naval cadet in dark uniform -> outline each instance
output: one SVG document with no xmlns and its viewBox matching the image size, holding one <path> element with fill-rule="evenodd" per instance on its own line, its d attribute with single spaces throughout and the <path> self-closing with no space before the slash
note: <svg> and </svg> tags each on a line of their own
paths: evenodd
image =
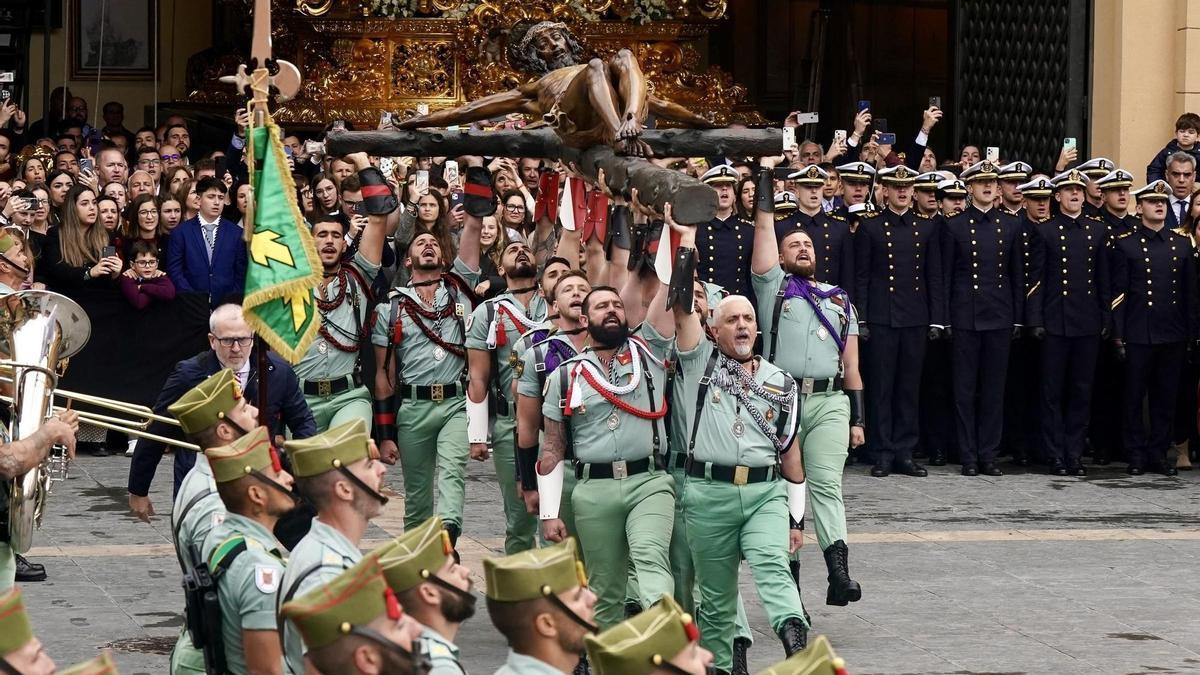
<svg viewBox="0 0 1200 675">
<path fill-rule="evenodd" d="M 1088 178 L 1088 184 L 1086 188 L 1086 200 L 1083 207 L 1083 215 L 1094 216 L 1099 216 L 1104 202 L 1102 192 L 1097 182 L 1117 168 L 1114 162 L 1106 158 L 1101 157 L 1088 160 L 1075 168 Z"/>
<path fill-rule="evenodd" d="M 1196 253 L 1190 237 L 1176 232 L 1165 226 L 1171 189 L 1163 180 L 1158 180 L 1133 193 L 1141 210 L 1141 224 L 1135 231 L 1122 235 L 1113 241 L 1113 339 L 1119 355 L 1124 353 L 1126 385 L 1124 392 L 1124 444 L 1129 457 L 1128 473 L 1139 476 L 1147 470 L 1171 476 L 1178 472 L 1165 462 L 1180 381 L 1179 370 L 1190 347 L 1195 351 L 1198 319 Z M 1149 400 L 1149 428 L 1144 427 L 1142 415 L 1144 396 Z"/>
<path fill-rule="evenodd" d="M 843 203 L 829 213 L 845 218 L 852 232 L 856 231 L 861 220 L 874 214 L 871 204 L 872 187 L 877 171 L 867 162 L 855 161 L 837 167 L 843 186 Z"/>
<path fill-rule="evenodd" d="M 784 190 L 773 193 L 773 202 L 775 210 L 774 217 L 774 225 L 778 236 L 795 228 L 797 223 L 796 212 L 797 208 L 796 195 L 790 191 Z"/>
<path fill-rule="evenodd" d="M 828 176 L 828 172 L 816 165 L 808 165 L 788 175 L 787 180 L 795 184 L 797 209 L 793 215 L 795 226 L 807 232 L 812 240 L 816 257 L 814 279 L 843 288 L 852 287 L 854 282 L 854 257 L 851 232 L 848 221 L 841 215 L 823 211 L 821 201 L 822 189 Z M 777 221 L 776 226 L 777 241 L 781 241 L 788 231 L 781 232 Z"/>
<path fill-rule="evenodd" d="M 1058 215 L 1029 227 L 1027 277 L 1032 283 L 1026 291 L 1026 322 L 1034 336 L 1042 342 L 1040 403 L 1041 443 L 1053 476 L 1086 476 L 1082 460 L 1087 430 L 1092 387 L 1101 340 L 1109 331 L 1109 286 L 1105 226 L 1102 220 L 1082 214 L 1086 180 L 1077 169 L 1056 176 L 1052 182 L 1055 198 L 1059 204 Z M 1117 390 L 1101 390 L 1104 396 Z"/>
<path fill-rule="evenodd" d="M 867 428 L 869 443 L 876 457 L 871 476 L 885 477 L 892 471 L 920 477 L 927 475 L 926 469 L 911 460 L 919 439 L 918 406 L 921 371 L 931 324 L 939 324 L 945 310 L 938 221 L 918 216 L 910 209 L 916 172 L 903 165 L 879 171 L 887 207 L 879 214 L 863 220 L 855 240 L 857 284 L 856 302 L 868 373 L 868 418 L 875 422 Z"/>
<path fill-rule="evenodd" d="M 753 222 L 738 215 L 735 208 L 735 187 L 741 176 L 731 165 L 721 164 L 712 168 L 701 176 L 701 181 L 710 186 L 717 192 L 718 200 L 716 215 L 709 223 L 700 225 L 697 232 L 696 246 L 699 257 L 697 275 L 703 281 L 721 286 L 730 294 L 743 295 L 755 301 L 750 276 L 750 262 L 754 232 Z"/>
<path fill-rule="evenodd" d="M 1021 466 L 1027 465 L 1029 457 L 1040 444 L 1040 438 L 1035 421 L 1039 387 L 1037 379 L 1037 365 L 1039 361 L 1039 346 L 1029 334 L 1023 333 L 1011 346 L 1005 391 L 1001 447 Z M 1029 233 L 1025 219 L 1024 196 L 1020 188 L 1030 177 L 1033 168 L 1026 162 L 1014 161 L 997 168 L 1000 192 L 999 211 L 1017 219 L 1022 235 L 1022 253 Z M 1027 281 L 1028 270 L 1022 265 L 1024 274 L 1023 281 Z"/>
<path fill-rule="evenodd" d="M 1140 218 L 1129 212 L 1130 200 L 1130 189 L 1133 183 L 1133 174 L 1122 169 L 1116 169 L 1103 177 L 1096 180 L 1096 186 L 1101 192 L 1103 202 L 1099 215 L 1105 224 L 1108 237 L 1115 238 L 1121 234 L 1135 230 L 1140 224 Z"/>
<path fill-rule="evenodd" d="M 946 412 L 953 409 L 950 346 L 948 340 L 935 340 L 928 343 L 922 376 L 919 404 L 920 414 L 920 449 L 926 453 L 927 463 L 932 466 L 944 466 L 954 447 L 953 417 Z M 914 184 L 914 206 L 918 214 L 939 221 L 939 227 L 944 227 L 945 217 L 954 215 L 962 210 L 966 196 L 965 186 L 947 173 L 934 171 L 919 175 Z M 941 201 L 949 199 L 946 210 L 941 209 Z M 946 190 L 939 190 L 938 185 L 946 181 Z"/>
<path fill-rule="evenodd" d="M 972 203 L 964 212 L 948 219 L 942 233 L 941 247 L 946 284 L 949 323 L 943 331 L 952 331 L 952 356 L 957 443 L 964 475 L 1001 476 L 1002 472 L 995 464 L 1002 431 L 1004 392 L 1010 347 L 1015 335 L 1019 335 L 1023 298 L 1023 284 L 1021 224 L 1017 218 L 994 208 L 997 186 L 997 167 L 986 159 L 964 170 L 961 176 L 970 194 Z"/>
</svg>

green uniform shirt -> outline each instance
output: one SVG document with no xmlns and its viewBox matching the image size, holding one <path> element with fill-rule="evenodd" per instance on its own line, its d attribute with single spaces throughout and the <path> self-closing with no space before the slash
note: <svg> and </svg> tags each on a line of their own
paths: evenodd
<svg viewBox="0 0 1200 675">
<path fill-rule="evenodd" d="M 551 333 L 542 340 L 525 344 L 527 340 L 523 338 L 517 349 L 521 357 L 521 374 L 517 383 L 517 394 L 539 399 L 543 398 L 543 389 L 544 383 L 551 373 L 541 370 L 544 366 L 543 360 L 550 352 L 551 344 L 555 344 L 554 349 L 560 350 L 566 359 L 576 356 L 578 352 L 569 336 L 557 333 Z"/>
<path fill-rule="evenodd" d="M 328 312 L 321 312 L 320 317 L 326 332 L 340 345 L 357 347 L 350 353 L 337 348 L 322 335 L 318 335 L 294 369 L 298 378 L 302 380 L 330 380 L 351 375 L 358 360 L 359 331 L 366 323 L 372 307 L 366 290 L 356 283 L 352 272 L 347 272 L 351 288 L 347 289 L 343 302 Z M 356 253 L 351 264 L 357 269 L 368 284 L 378 274 L 380 266 L 367 261 L 360 253 Z M 324 299 L 319 288 L 313 288 L 314 298 L 322 300 L 336 298 L 341 291 L 341 282 L 335 276 L 326 287 Z M 357 299 L 358 317 L 356 318 L 354 309 Z"/>
<path fill-rule="evenodd" d="M 563 675 L 560 670 L 536 658 L 514 652 L 510 649 L 504 664 L 493 675 Z"/>
<path fill-rule="evenodd" d="M 309 531 L 297 544 L 288 557 L 288 564 L 280 585 L 278 604 L 282 605 L 285 601 L 282 594 L 291 593 L 289 600 L 302 596 L 310 590 L 334 579 L 342 572 L 360 562 L 363 556 L 359 548 L 351 543 L 340 531 L 324 523 L 318 518 L 314 518 Z M 300 674 L 305 672 L 303 661 L 305 650 L 301 636 L 289 622 L 284 622 L 285 672 Z"/>
<path fill-rule="evenodd" d="M 798 378 L 832 378 L 841 373 L 841 356 L 837 343 L 817 317 L 808 301 L 801 297 L 785 299 L 781 310 L 778 337 L 779 343 L 787 347 L 775 350 L 775 365 Z M 764 354 L 770 354 L 772 322 L 778 289 L 788 282 L 788 277 L 777 264 L 764 275 L 752 275 L 752 281 L 757 299 L 757 318 L 764 342 Z M 858 335 L 858 323 L 853 307 L 843 307 L 832 299 L 817 299 L 830 325 L 840 332 L 845 326 L 848 335 Z M 822 290 L 833 288 L 830 284 L 817 282 L 816 286 Z"/>
<path fill-rule="evenodd" d="M 449 641 L 431 629 L 425 627 L 419 639 L 422 648 L 429 655 L 432 667 L 427 675 L 458 675 L 467 673 L 459 662 L 459 650 L 454 643 Z"/>
<path fill-rule="evenodd" d="M 175 547 L 190 568 L 204 549 L 209 533 L 225 520 L 226 510 L 219 496 L 208 459 L 203 453 L 198 453 L 193 467 L 184 478 L 176 495 L 172 512 L 172 526 L 177 532 Z M 204 494 L 184 515 L 183 510 L 198 495 Z M 178 520 L 182 516 L 182 521 Z"/>
<path fill-rule="evenodd" d="M 229 672 L 238 675 L 246 672 L 246 663 L 242 639 L 242 630 L 277 630 L 276 615 L 276 596 L 285 568 L 280 545 L 270 531 L 254 520 L 235 513 L 227 513 L 224 522 L 212 530 L 205 544 L 204 556 L 213 569 L 212 555 L 226 540 L 239 535 L 244 537 L 246 548 L 218 580 L 218 594 L 222 616 L 222 634 L 226 660 Z"/>
<path fill-rule="evenodd" d="M 535 292 L 530 300 L 528 309 L 522 307 L 511 293 L 505 293 L 481 304 L 468 318 L 466 324 L 467 335 L 466 344 L 467 349 L 490 351 L 494 354 L 493 366 L 498 372 L 491 373 L 493 381 L 498 381 L 499 388 L 512 408 L 499 411 L 500 416 L 509 416 L 510 410 L 515 413 L 515 400 L 510 400 L 515 366 L 519 357 L 516 347 L 523 335 L 545 321 L 549 306 L 540 293 Z M 505 337 L 501 345 L 497 335 L 500 330 L 504 331 Z M 523 319 L 533 324 L 528 329 L 519 321 Z M 508 310 L 519 315 L 515 320 L 507 315 Z M 490 312 L 492 320 L 487 320 Z"/>
<path fill-rule="evenodd" d="M 662 453 L 666 450 L 666 421 L 645 419 L 617 409 L 589 385 L 580 374 L 575 383 L 582 393 L 582 406 L 575 409 L 569 422 L 575 457 L 583 463 L 627 461 L 643 459 L 655 452 Z M 644 358 L 643 379 L 633 391 L 619 398 L 623 401 L 643 411 L 648 411 L 650 407 L 646 376 L 651 376 L 654 389 L 654 409 L 661 412 L 666 378 L 663 360 L 670 348 L 670 343 L 651 331 L 642 332 L 654 358 Z M 603 374 L 604 368 L 592 350 L 587 350 L 560 365 L 548 379 L 542 413 L 549 419 L 561 422 L 565 419 L 559 402 L 562 380 L 569 377 L 575 364 L 582 361 L 590 362 Z M 628 341 L 613 358 L 613 380 L 617 386 L 627 385 L 633 373 L 634 359 L 641 359 L 640 352 L 632 352 Z M 659 447 L 652 448 L 656 425 Z"/>
<path fill-rule="evenodd" d="M 713 378 L 707 389 L 692 455 L 696 461 L 731 466 L 763 467 L 776 465 L 777 451 L 773 441 L 764 434 L 735 395 L 720 388 Z M 674 381 L 678 383 L 672 402 L 674 409 L 672 417 L 682 420 L 683 430 L 676 449 L 687 450 L 696 416 L 700 382 L 716 347 L 710 340 L 702 339 L 692 351 L 679 351 L 679 374 Z M 797 410 L 795 386 L 785 372 L 759 357 L 754 380 L 773 393 L 792 392 L 788 406 L 793 413 Z M 752 392 L 748 392 L 749 399 L 772 429 L 776 429 L 784 407 L 761 398 Z M 792 424 L 785 425 L 784 435 L 789 437 Z"/>
<path fill-rule="evenodd" d="M 465 367 L 465 360 L 445 350 L 429 339 L 405 311 L 401 318 L 401 339 L 394 356 L 402 364 L 397 384 L 415 385 L 448 384 L 458 382 Z M 451 345 L 464 345 L 463 327 L 466 317 L 473 309 L 468 298 L 446 282 L 440 283 L 435 295 L 435 307 L 444 308 L 448 302 L 452 308 L 461 309 L 461 314 L 452 314 L 438 323 L 421 317 L 422 324 Z M 386 347 L 391 345 L 391 302 L 389 298 L 378 305 L 378 315 L 372 332 L 372 342 L 375 346 Z M 478 284 L 479 272 L 470 270 L 460 259 L 455 259 L 452 271 L 462 277 L 469 288 Z M 413 287 L 394 288 L 392 293 L 405 295 L 423 303 Z"/>
</svg>

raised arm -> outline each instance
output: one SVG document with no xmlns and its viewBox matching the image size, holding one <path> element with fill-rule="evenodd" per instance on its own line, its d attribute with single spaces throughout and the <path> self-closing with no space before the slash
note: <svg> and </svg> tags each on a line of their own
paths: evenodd
<svg viewBox="0 0 1200 675">
<path fill-rule="evenodd" d="M 480 206 L 475 208 L 469 191 L 473 184 L 484 187 L 489 191 L 493 190 L 490 177 L 483 165 L 482 158 L 477 156 L 465 156 L 468 167 L 466 181 L 468 192 L 468 198 L 464 200 L 466 215 L 459 240 L 458 258 L 471 270 L 479 270 L 481 249 L 480 239 L 482 218 L 495 212 L 495 201 L 494 196 L 490 198 L 490 213 L 485 210 L 483 200 L 479 200 Z"/>
<path fill-rule="evenodd" d="M 368 224 L 364 229 L 359 240 L 358 251 L 366 261 L 374 265 L 379 265 L 382 261 L 382 254 L 390 214 L 395 212 L 395 208 L 385 213 L 368 213 Z M 347 156 L 346 159 L 353 163 L 361 179 L 364 193 L 374 190 L 381 191 L 385 188 L 390 190 L 382 174 L 372 167 L 366 153 L 358 152 Z M 384 195 L 364 195 L 364 203 L 370 206 L 379 202 L 371 198 Z"/>
<path fill-rule="evenodd" d="M 755 193 L 755 231 L 751 263 L 751 272 L 760 275 L 765 274 L 779 264 L 779 250 L 774 223 L 773 188 L 774 188 L 772 172 L 774 168 L 782 159 L 781 157 L 762 157 Z"/>
<path fill-rule="evenodd" d="M 703 338 L 702 316 L 694 311 L 693 291 L 695 284 L 693 277 L 695 268 L 695 248 L 696 226 L 681 225 L 674 220 L 672 204 L 667 203 L 664 210 L 664 219 L 667 226 L 680 236 L 679 250 L 680 254 L 676 256 L 677 263 L 673 265 L 670 286 L 673 303 L 673 325 L 669 328 L 674 332 L 667 334 L 656 324 L 655 329 L 666 338 L 674 334 L 677 338 L 678 351 L 687 352 L 695 348 Z M 689 264 L 683 259 L 684 254 L 693 262 Z M 687 292 L 685 298 L 682 293 L 685 287 Z"/>
</svg>

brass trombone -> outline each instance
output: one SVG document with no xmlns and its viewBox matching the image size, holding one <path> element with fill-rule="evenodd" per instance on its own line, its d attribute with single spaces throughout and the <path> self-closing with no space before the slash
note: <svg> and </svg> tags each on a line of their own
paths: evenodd
<svg viewBox="0 0 1200 675">
<path fill-rule="evenodd" d="M 52 409 L 53 414 L 57 414 L 65 410 L 76 402 L 116 412 L 130 417 L 118 417 L 85 410 L 75 409 L 80 422 L 177 447 L 195 452 L 200 450 L 198 445 L 166 436 L 150 433 L 146 431 L 153 422 L 160 422 L 177 427 L 180 423 L 174 417 L 156 414 L 151 407 L 97 396 L 60 389 L 55 389 L 54 394 L 55 398 L 66 402 L 67 405 L 55 405 Z M 12 368 L 6 364 L 0 364 L 0 373 L 10 373 L 6 375 L 0 375 L 0 383 L 8 384 L 12 382 L 11 374 Z M 7 403 L 13 402 L 10 396 L 0 394 L 0 401 Z"/>
</svg>

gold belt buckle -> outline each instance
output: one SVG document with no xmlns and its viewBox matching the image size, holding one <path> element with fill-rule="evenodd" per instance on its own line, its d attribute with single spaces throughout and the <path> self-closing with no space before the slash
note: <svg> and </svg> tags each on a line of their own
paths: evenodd
<svg viewBox="0 0 1200 675">
<path fill-rule="evenodd" d="M 733 485 L 745 485 L 748 483 L 749 473 L 749 467 L 747 466 L 737 465 L 735 468 L 733 480 Z"/>
<path fill-rule="evenodd" d="M 435 402 L 440 402 L 444 400 L 444 386 L 441 384 L 431 385 L 431 400 Z"/>
<path fill-rule="evenodd" d="M 331 395 L 331 380 L 325 380 L 323 381 L 317 381 L 318 389 L 318 395 L 323 397 Z"/>
<path fill-rule="evenodd" d="M 613 479 L 625 479 L 629 477 L 627 462 L 623 460 L 612 463 L 613 475 Z"/>
</svg>

